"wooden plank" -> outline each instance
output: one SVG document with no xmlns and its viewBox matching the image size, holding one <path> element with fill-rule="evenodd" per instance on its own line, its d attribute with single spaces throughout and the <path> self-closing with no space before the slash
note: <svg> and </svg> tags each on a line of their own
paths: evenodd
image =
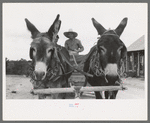
<svg viewBox="0 0 150 123">
<path fill-rule="evenodd" d="M 50 88 L 46 89 L 34 89 L 33 92 L 35 94 L 49 94 L 62 93 L 70 93 L 74 92 L 74 89 L 72 88 Z"/>
<path fill-rule="evenodd" d="M 95 87 L 82 87 L 80 91 L 81 92 L 86 92 L 99 91 L 111 91 L 120 90 L 127 89 L 122 87 L 123 86 L 100 86 L 102 87 L 98 86 L 93 86 Z"/>
<path fill-rule="evenodd" d="M 81 88 L 79 92 L 85 92 L 100 91 L 111 91 L 120 90 L 127 89 L 122 87 L 123 86 L 100 86 L 88 87 L 84 87 L 78 86 L 80 87 L 75 86 L 76 89 Z M 62 93 L 72 93 L 77 91 L 73 88 L 50 88 L 48 89 L 37 89 L 33 90 L 33 93 L 36 94 L 47 94 Z"/>
</svg>

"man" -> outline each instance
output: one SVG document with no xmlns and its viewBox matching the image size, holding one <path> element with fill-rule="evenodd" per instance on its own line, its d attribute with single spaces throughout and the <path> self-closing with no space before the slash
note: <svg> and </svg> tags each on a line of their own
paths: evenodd
<svg viewBox="0 0 150 123">
<path fill-rule="evenodd" d="M 84 49 L 83 45 L 82 45 L 80 40 L 79 40 L 75 38 L 79 35 L 78 34 L 70 29 L 68 32 L 64 32 L 64 35 L 68 38 L 70 39 L 66 40 L 65 45 L 66 49 L 69 51 L 70 55 L 74 54 L 72 55 L 78 55 L 80 51 L 81 53 Z"/>
</svg>

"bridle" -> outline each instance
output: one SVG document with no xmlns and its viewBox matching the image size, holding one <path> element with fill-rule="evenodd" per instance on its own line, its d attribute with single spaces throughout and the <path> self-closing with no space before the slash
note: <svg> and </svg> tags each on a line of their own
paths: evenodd
<svg viewBox="0 0 150 123">
<path fill-rule="evenodd" d="M 119 36 L 116 32 L 115 30 L 107 30 L 100 36 L 102 37 L 104 35 L 111 35 L 119 37 Z M 114 32 L 111 34 L 106 34 L 110 31 Z"/>
<path fill-rule="evenodd" d="M 100 59 L 100 53 L 98 51 L 98 46 L 96 46 L 96 50 L 93 55 L 91 59 L 90 60 L 90 66 L 88 72 L 89 73 L 91 69 L 92 71 L 93 72 L 95 76 L 99 77 L 103 77 L 105 80 L 107 84 L 108 82 L 108 81 L 106 77 L 106 75 L 110 72 L 108 71 L 104 71 L 101 64 Z M 116 30 L 110 30 L 114 32 L 112 33 L 114 34 L 107 34 L 107 33 L 109 30 L 108 30 L 104 32 L 99 39 L 100 41 L 100 38 L 104 35 L 111 35 L 119 37 L 115 31 Z M 117 72 L 118 76 L 118 82 L 121 82 L 121 78 L 120 80 L 121 76 L 119 75 L 123 75 L 124 70 L 123 71 L 119 70 L 118 68 Z M 122 62 L 121 64 L 120 70 L 121 68 L 122 67 L 124 69 L 123 64 Z"/>
<path fill-rule="evenodd" d="M 53 51 L 54 49 L 54 54 L 52 55 L 55 55 L 56 59 L 54 60 L 55 64 L 56 65 L 52 67 L 48 66 L 45 79 L 43 80 L 36 80 L 34 77 L 34 66 L 33 59 L 29 69 L 29 74 L 31 78 L 30 82 L 31 80 L 31 84 L 32 83 L 40 81 L 42 81 L 38 86 L 39 88 L 42 84 L 46 84 L 47 81 L 51 81 L 53 82 L 57 81 L 60 77 L 64 76 L 66 80 L 67 83 L 68 81 L 66 77 L 67 75 L 72 73 L 74 70 L 72 70 L 66 73 L 65 70 L 65 69 L 62 63 L 64 62 L 59 58 L 59 57 L 58 53 L 61 52 L 62 48 L 62 46 L 59 46 L 59 47 L 56 45 L 55 44 Z M 62 73 L 60 75 L 59 73 L 61 69 Z"/>
<path fill-rule="evenodd" d="M 91 69 L 92 71 L 93 72 L 95 76 L 100 77 L 101 76 L 102 78 L 103 76 L 106 82 L 107 84 L 108 82 L 108 80 L 107 80 L 105 71 L 103 70 L 101 64 L 99 60 L 100 58 L 100 53 L 99 55 L 98 50 L 96 50 L 92 57 L 90 61 L 90 66 L 88 72 L 89 73 Z"/>
</svg>

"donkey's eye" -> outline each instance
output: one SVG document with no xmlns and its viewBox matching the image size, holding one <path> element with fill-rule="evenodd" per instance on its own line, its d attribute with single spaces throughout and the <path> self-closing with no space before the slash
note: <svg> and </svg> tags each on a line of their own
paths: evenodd
<svg viewBox="0 0 150 123">
<path fill-rule="evenodd" d="M 48 52 L 49 53 L 53 51 L 53 49 L 49 49 Z"/>
<path fill-rule="evenodd" d="M 35 48 L 31 47 L 31 50 L 34 51 L 35 51 Z"/>
<path fill-rule="evenodd" d="M 117 51 L 120 56 L 121 54 L 121 53 L 123 46 L 120 46 Z"/>
<path fill-rule="evenodd" d="M 105 54 L 106 52 L 106 48 L 104 46 L 100 46 L 99 49 L 101 53 Z"/>
<path fill-rule="evenodd" d="M 29 54 L 31 59 L 33 59 L 33 56 L 35 56 L 36 52 L 35 53 L 36 49 L 32 47 L 30 49 L 30 54 Z"/>
<path fill-rule="evenodd" d="M 105 50 L 102 48 L 100 48 L 100 51 L 104 52 Z"/>
<path fill-rule="evenodd" d="M 119 49 L 118 54 L 121 55 L 121 50 L 120 51 Z"/>
</svg>

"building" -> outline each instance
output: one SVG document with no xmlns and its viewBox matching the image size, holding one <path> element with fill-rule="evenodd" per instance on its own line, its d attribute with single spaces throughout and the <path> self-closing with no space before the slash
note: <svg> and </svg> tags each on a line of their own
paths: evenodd
<svg viewBox="0 0 150 123">
<path fill-rule="evenodd" d="M 145 36 L 143 35 L 127 48 L 127 52 L 126 63 L 125 62 L 126 68 L 126 72 L 128 76 L 137 77 L 141 77 L 143 76 L 144 78 L 144 65 L 145 67 L 144 62 L 145 64 L 144 59 L 145 61 L 144 57 L 145 43 Z"/>
</svg>

